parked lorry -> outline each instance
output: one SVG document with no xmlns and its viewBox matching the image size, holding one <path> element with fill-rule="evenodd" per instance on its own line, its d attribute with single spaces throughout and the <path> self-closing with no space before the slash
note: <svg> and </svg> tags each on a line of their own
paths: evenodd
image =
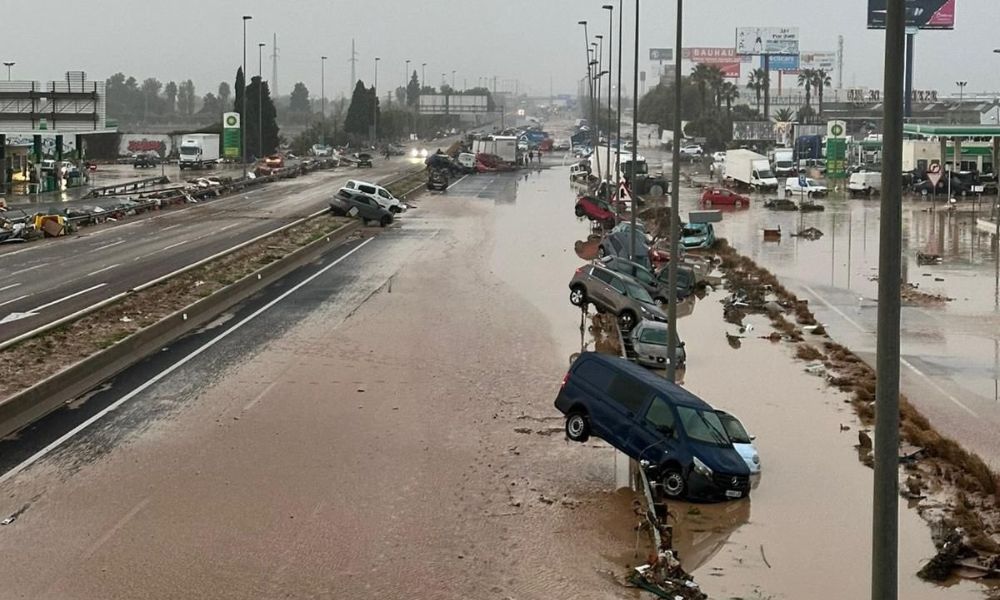
<svg viewBox="0 0 1000 600">
<path fill-rule="evenodd" d="M 599 146 L 588 159 L 592 174 L 596 175 L 598 155 L 600 160 L 602 177 L 606 178 L 609 172 L 614 180 L 616 180 L 616 166 L 619 170 L 621 178 L 629 180 L 632 192 L 639 195 L 661 196 L 669 192 L 669 185 L 667 179 L 660 174 L 650 174 L 647 161 L 641 154 L 635 155 L 631 152 L 623 150 L 619 155 L 616 148 L 610 148 L 610 154 L 607 146 Z M 610 165 L 605 164 L 610 156 Z"/>
<path fill-rule="evenodd" d="M 778 148 L 773 151 L 772 165 L 772 169 L 776 177 L 787 177 L 798 175 L 794 159 L 794 150 L 790 148 Z"/>
<path fill-rule="evenodd" d="M 214 167 L 220 158 L 220 139 L 218 134 L 185 134 L 182 139 L 179 149 L 179 169 L 198 169 Z"/>
<path fill-rule="evenodd" d="M 778 180 L 771 171 L 770 164 L 766 157 L 746 149 L 727 150 L 725 161 L 725 177 L 742 186 L 750 189 L 764 191 L 768 190 L 773 191 L 778 189 Z"/>
</svg>

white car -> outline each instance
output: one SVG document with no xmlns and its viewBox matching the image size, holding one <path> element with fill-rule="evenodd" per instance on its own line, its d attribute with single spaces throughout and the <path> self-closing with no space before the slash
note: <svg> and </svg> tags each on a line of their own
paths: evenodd
<svg viewBox="0 0 1000 600">
<path fill-rule="evenodd" d="M 752 476 L 760 473 L 761 469 L 759 454 L 757 449 L 754 444 L 755 436 L 749 434 L 744 426 L 736 417 L 722 410 L 715 411 L 723 425 L 731 441 L 734 448 L 740 455 L 746 464 Z"/>
<path fill-rule="evenodd" d="M 681 157 L 694 158 L 703 156 L 704 152 L 703 148 L 700 145 L 694 144 L 692 145 L 688 145 L 681 147 L 680 151 Z"/>
<path fill-rule="evenodd" d="M 406 210 L 407 206 L 395 197 L 386 189 L 376 184 L 355 180 L 348 180 L 345 185 L 346 188 L 359 191 L 371 197 L 382 207 L 394 214 L 400 213 Z"/>
<path fill-rule="evenodd" d="M 712 154 L 712 158 L 715 163 L 725 163 L 726 151 L 718 151 Z"/>
<path fill-rule="evenodd" d="M 799 196 L 805 196 L 810 198 L 827 196 L 828 188 L 820 184 L 813 179 L 809 178 L 787 178 L 785 186 L 785 193 L 786 197 Z"/>
</svg>

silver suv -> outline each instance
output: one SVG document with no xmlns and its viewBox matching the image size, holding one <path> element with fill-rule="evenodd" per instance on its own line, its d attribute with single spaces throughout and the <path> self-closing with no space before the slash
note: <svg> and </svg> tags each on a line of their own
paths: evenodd
<svg viewBox="0 0 1000 600">
<path fill-rule="evenodd" d="M 645 319 L 666 322 L 668 317 L 656 304 L 645 288 L 628 276 L 596 265 L 586 265 L 577 269 L 570 283 L 570 303 L 584 308 L 588 303 L 593 303 L 599 312 L 607 312 L 617 315 L 622 330 L 629 331 L 641 320 Z"/>
</svg>

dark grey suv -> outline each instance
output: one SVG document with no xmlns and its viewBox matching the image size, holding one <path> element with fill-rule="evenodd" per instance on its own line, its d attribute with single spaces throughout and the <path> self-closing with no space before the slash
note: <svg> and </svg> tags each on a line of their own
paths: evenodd
<svg viewBox="0 0 1000 600">
<path fill-rule="evenodd" d="M 586 265 L 577 269 L 569 285 L 571 303 L 582 308 L 589 303 L 593 303 L 599 312 L 607 312 L 617 315 L 622 330 L 629 331 L 642 319 L 666 322 L 668 317 L 656 304 L 645 288 L 628 276 L 596 265 Z"/>
<path fill-rule="evenodd" d="M 393 222 L 393 214 L 388 210 L 382 207 L 378 202 L 368 195 L 353 189 L 341 188 L 330 201 L 330 210 L 336 215 L 343 215 L 360 218 L 366 222 L 376 222 L 384 228 Z"/>
</svg>

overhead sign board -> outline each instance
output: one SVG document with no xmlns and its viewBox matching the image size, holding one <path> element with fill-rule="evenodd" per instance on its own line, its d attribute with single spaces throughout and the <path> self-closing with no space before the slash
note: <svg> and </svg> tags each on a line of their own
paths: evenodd
<svg viewBox="0 0 1000 600">
<path fill-rule="evenodd" d="M 775 124 L 767 121 L 735 121 L 733 124 L 733 139 L 740 141 L 776 141 L 777 135 Z"/>
<path fill-rule="evenodd" d="M 650 48 L 649 53 L 649 60 L 654 61 L 665 62 L 673 60 L 673 49 L 669 48 Z"/>
<path fill-rule="evenodd" d="M 954 29 L 956 0 L 907 0 L 905 4 L 906 18 L 906 26 L 922 29 L 932 29 L 949 30 Z M 886 28 L 887 8 L 888 0 L 868 0 L 868 29 L 882 29 Z"/>
<path fill-rule="evenodd" d="M 735 48 L 715 47 L 695 47 L 682 49 L 682 58 L 697 64 L 713 65 L 723 72 L 724 77 L 729 78 L 739 78 L 741 73 L 741 57 L 736 54 Z"/>
<path fill-rule="evenodd" d="M 800 69 L 807 69 L 822 70 L 831 73 L 837 68 L 837 53 L 830 51 L 802 51 L 800 54 Z"/>
<path fill-rule="evenodd" d="M 787 55 L 798 54 L 799 27 L 738 27 L 736 31 L 736 53 L 740 55 Z"/>
</svg>

